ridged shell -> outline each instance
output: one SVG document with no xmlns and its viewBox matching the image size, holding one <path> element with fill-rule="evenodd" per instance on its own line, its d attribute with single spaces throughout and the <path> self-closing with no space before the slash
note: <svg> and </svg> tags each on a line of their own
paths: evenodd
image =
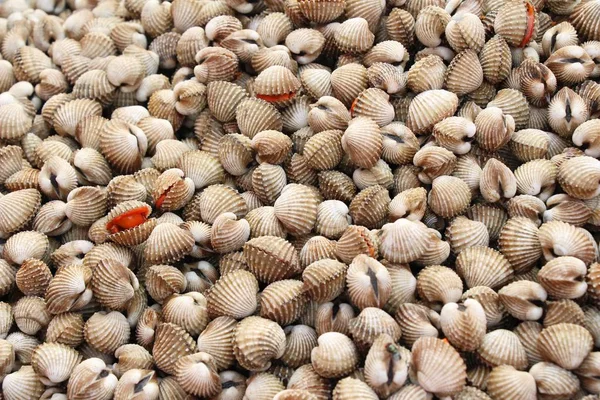
<svg viewBox="0 0 600 400">
<path fill-rule="evenodd" d="M 238 319 L 246 317 L 254 313 L 257 308 L 257 303 L 258 283 L 255 277 L 249 272 L 242 270 L 236 270 L 223 275 L 206 293 L 207 305 L 208 313 L 211 318 L 222 316 L 229 316 Z"/>
<path fill-rule="evenodd" d="M 233 340 L 234 353 L 238 362 L 245 368 L 254 371 L 259 371 L 269 368 L 271 364 L 271 360 L 281 358 L 285 350 L 285 334 L 282 328 L 274 322 L 260 317 L 252 316 L 246 318 L 239 323 L 235 329 Z"/>
<path fill-rule="evenodd" d="M 422 387 L 426 390 L 440 396 L 452 395 L 461 391 L 466 383 L 466 367 L 464 362 L 460 357 L 457 351 L 452 348 L 449 344 L 435 338 L 423 337 L 416 341 L 412 348 L 412 367 L 419 384 Z M 452 368 L 446 367 L 452 364 Z"/>
<path fill-rule="evenodd" d="M 186 282 L 185 276 L 176 268 L 168 265 L 153 265 L 145 271 L 145 285 L 149 295 L 157 302 L 161 303 L 170 297 L 171 295 L 183 292 L 185 288 Z"/>
<path fill-rule="evenodd" d="M 354 371 L 358 363 L 358 352 L 354 344 L 348 337 L 341 333 L 337 332 L 327 332 L 318 337 L 318 346 L 314 348 L 311 353 L 311 362 L 313 367 L 318 374 L 323 377 L 328 378 L 340 377 L 345 376 Z"/>
<path fill-rule="evenodd" d="M 65 345 L 56 343 L 44 343 L 35 349 L 32 355 L 31 363 L 34 370 L 39 374 L 42 381 L 51 384 L 55 384 L 63 382 L 69 379 L 73 370 L 81 362 L 81 355 L 75 350 Z"/>
<path fill-rule="evenodd" d="M 509 281 L 513 274 L 513 268 L 505 257 L 500 253 L 488 247 L 478 246 L 473 246 L 462 251 L 457 258 L 456 263 L 457 272 L 465 279 L 468 288 L 472 288 L 478 286 L 487 286 L 493 288 L 500 287 Z"/>
<path fill-rule="evenodd" d="M 95 349 L 101 352 L 112 354 L 119 347 L 129 341 L 130 333 L 130 327 L 124 315 L 118 312 L 114 311 L 109 313 L 105 312 L 97 312 L 88 319 L 84 327 L 84 336 L 87 343 Z"/>
<path fill-rule="evenodd" d="M 187 231 L 171 223 L 163 223 L 157 225 L 149 236 L 144 249 L 144 254 L 146 262 L 156 264 L 174 262 L 179 260 L 189 253 L 192 249 L 194 242 L 192 235 Z"/>
<path fill-rule="evenodd" d="M 228 368 L 235 360 L 232 341 L 234 330 L 237 323 L 232 317 L 222 316 L 212 320 L 200 334 L 197 342 L 198 350 L 209 354 L 213 357 L 218 369 L 220 370 Z"/>
<path fill-rule="evenodd" d="M 593 346 L 593 342 L 591 334 L 584 328 L 578 325 L 563 323 L 544 328 L 538 338 L 538 348 L 541 354 L 544 359 L 554 363 L 565 369 L 570 370 L 576 369 L 580 365 L 590 352 Z"/>
<path fill-rule="evenodd" d="M 182 328 L 175 324 L 169 323 L 159 323 L 156 332 L 154 344 L 152 351 L 156 366 L 167 373 L 175 374 L 176 370 L 176 363 L 182 357 L 196 352 L 196 345 L 192 337 Z"/>
<path fill-rule="evenodd" d="M 244 245 L 244 253 L 250 271 L 254 273 L 259 281 L 269 283 L 279 280 L 292 277 L 300 272 L 300 265 L 297 251 L 294 248 L 290 243 L 280 237 L 263 236 L 252 239 Z"/>
</svg>

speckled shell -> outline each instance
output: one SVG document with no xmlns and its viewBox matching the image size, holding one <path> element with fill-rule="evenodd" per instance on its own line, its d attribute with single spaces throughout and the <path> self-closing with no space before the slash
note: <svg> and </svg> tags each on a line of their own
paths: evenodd
<svg viewBox="0 0 600 400">
<path fill-rule="evenodd" d="M 511 45 L 517 47 L 524 47 L 533 39 L 537 36 L 538 22 L 537 14 L 533 5 L 527 2 L 519 0 L 520 1 L 512 1 L 506 4 L 499 9 L 494 20 L 494 29 L 496 33 L 500 35 Z"/>
</svg>

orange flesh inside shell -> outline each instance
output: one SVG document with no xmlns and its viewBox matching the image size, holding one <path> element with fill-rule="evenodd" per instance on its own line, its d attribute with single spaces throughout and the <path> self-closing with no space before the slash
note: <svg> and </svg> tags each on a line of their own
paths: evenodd
<svg viewBox="0 0 600 400">
<path fill-rule="evenodd" d="M 168 194 L 168 190 L 167 190 L 157 199 L 155 203 L 156 207 L 160 208 L 162 205 Z"/>
<path fill-rule="evenodd" d="M 352 103 L 350 110 L 350 113 L 353 118 L 354 116 L 354 109 L 357 103 L 358 99 L 357 97 Z"/>
<path fill-rule="evenodd" d="M 275 102 L 286 101 L 291 99 L 295 97 L 296 92 L 290 92 L 292 93 L 288 93 L 277 95 L 256 94 L 256 97 L 271 103 L 271 102 Z"/>
<path fill-rule="evenodd" d="M 128 211 L 118 216 L 112 220 L 107 223 L 106 228 L 111 234 L 115 234 L 124 230 L 130 229 L 140 225 L 147 221 L 147 211 L 148 211 L 146 207 L 138 207 Z"/>
<path fill-rule="evenodd" d="M 535 9 L 533 5 L 529 2 L 526 3 L 527 13 L 526 15 L 527 19 L 527 25 L 525 35 L 519 47 L 525 47 L 529 43 L 532 38 L 534 30 L 535 24 Z"/>
<path fill-rule="evenodd" d="M 160 208 L 164 202 L 169 193 L 169 191 L 178 183 L 176 182 L 175 182 L 166 189 L 159 197 L 155 202 L 155 206 L 158 208 Z"/>
</svg>

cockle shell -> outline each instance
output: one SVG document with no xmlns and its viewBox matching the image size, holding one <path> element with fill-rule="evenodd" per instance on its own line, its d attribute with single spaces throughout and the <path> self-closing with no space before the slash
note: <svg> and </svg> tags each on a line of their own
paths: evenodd
<svg viewBox="0 0 600 400">
<path fill-rule="evenodd" d="M 358 352 L 353 342 L 346 335 L 336 332 L 327 332 L 318 337 L 318 346 L 313 349 L 311 355 L 311 363 L 316 372 L 321 376 L 329 378 L 345 376 L 355 370 L 358 360 Z"/>
<path fill-rule="evenodd" d="M 35 349 L 32 355 L 31 363 L 34 370 L 39 374 L 42 381 L 51 384 L 56 384 L 68 380 L 71 375 L 73 370 L 81 362 L 81 355 L 75 350 L 63 344 L 45 343 Z"/>
<path fill-rule="evenodd" d="M 251 273 L 241 270 L 237 270 L 228 273 L 220 278 L 206 293 L 208 313 L 211 318 L 222 316 L 228 316 L 240 319 L 250 315 L 257 309 L 257 303 L 258 283 L 255 277 Z"/>
<path fill-rule="evenodd" d="M 284 280 L 272 283 L 263 290 L 260 297 L 260 315 L 276 322 L 283 326 L 288 325 L 296 320 L 304 311 L 307 299 L 303 291 L 303 284 L 301 281 L 291 280 Z"/>
<path fill-rule="evenodd" d="M 300 272 L 299 260 L 297 252 L 290 243 L 283 239 L 276 237 L 265 236 L 252 239 L 244 245 L 244 252 L 249 270 L 256 274 L 259 280 L 269 283 L 284 278 L 291 277 Z"/>
<path fill-rule="evenodd" d="M 157 367 L 168 373 L 175 373 L 177 361 L 182 357 L 196 352 L 196 345 L 192 337 L 182 328 L 175 324 L 169 323 L 159 323 L 157 329 L 152 353 Z"/>
<path fill-rule="evenodd" d="M 267 369 L 271 364 L 272 359 L 282 358 L 285 348 L 285 334 L 282 328 L 274 322 L 260 317 L 250 316 L 241 321 L 235 329 L 233 340 L 234 353 L 238 362 L 246 368 L 257 371 Z M 260 345 L 256 346 L 257 340 Z"/>
<path fill-rule="evenodd" d="M 346 279 L 350 298 L 353 304 L 362 309 L 366 307 L 382 307 L 387 301 L 390 295 L 391 289 L 391 277 L 383 265 L 375 260 L 363 254 L 360 254 L 354 258 L 348 269 Z"/>
<path fill-rule="evenodd" d="M 593 346 L 591 334 L 581 326 L 565 323 L 561 323 L 543 329 L 538 338 L 538 348 L 543 358 L 556 364 L 567 370 L 576 369 L 590 352 Z"/>
<path fill-rule="evenodd" d="M 525 400 L 537 398 L 536 382 L 534 377 L 527 372 L 517 370 L 513 367 L 508 365 L 501 365 L 492 370 L 488 377 L 488 392 L 493 398 L 502 399 L 511 399 L 516 398 Z"/>
<path fill-rule="evenodd" d="M 423 337 L 416 341 L 412 348 L 412 368 L 420 386 L 428 391 L 442 396 L 454 394 L 460 392 L 466 384 L 466 367 L 463 360 L 460 358 L 458 353 L 448 344 L 439 339 L 427 337 Z M 453 368 L 441 368 L 442 364 L 438 359 L 444 359 L 444 365 L 453 365 Z"/>
</svg>

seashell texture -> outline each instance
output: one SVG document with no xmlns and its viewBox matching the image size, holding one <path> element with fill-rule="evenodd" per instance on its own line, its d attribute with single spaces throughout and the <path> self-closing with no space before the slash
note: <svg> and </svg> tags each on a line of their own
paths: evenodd
<svg viewBox="0 0 600 400">
<path fill-rule="evenodd" d="M 237 361 L 247 369 L 259 371 L 269 368 L 271 364 L 271 360 L 281 358 L 285 350 L 286 341 L 284 332 L 278 324 L 272 321 L 260 317 L 252 316 L 244 319 L 236 326 L 233 338 L 233 349 Z"/>
<path fill-rule="evenodd" d="M 35 0 L 0 0 L 0 296 L 0 397 L 10 399 L 337 399 L 590 399 L 600 393 L 597 346 L 600 342 L 600 282 L 597 235 L 600 224 L 600 124 L 600 1 L 522 0 L 222 0 Z"/>
<path fill-rule="evenodd" d="M 427 337 L 423 337 L 416 341 L 411 350 L 413 372 L 420 386 L 429 392 L 442 396 L 455 394 L 460 392 L 466 384 L 466 366 L 456 350 L 455 350 L 448 344 L 439 339 Z M 441 366 L 443 365 L 452 365 L 452 368 L 446 368 Z M 444 364 L 439 361 L 444 359 Z"/>
<path fill-rule="evenodd" d="M 354 371 L 358 362 L 359 354 L 354 344 L 348 337 L 341 333 L 337 332 L 327 332 L 318 337 L 318 346 L 314 347 L 311 353 L 311 364 L 315 371 L 321 376 L 327 378 L 341 377 L 349 374 Z"/>
</svg>

